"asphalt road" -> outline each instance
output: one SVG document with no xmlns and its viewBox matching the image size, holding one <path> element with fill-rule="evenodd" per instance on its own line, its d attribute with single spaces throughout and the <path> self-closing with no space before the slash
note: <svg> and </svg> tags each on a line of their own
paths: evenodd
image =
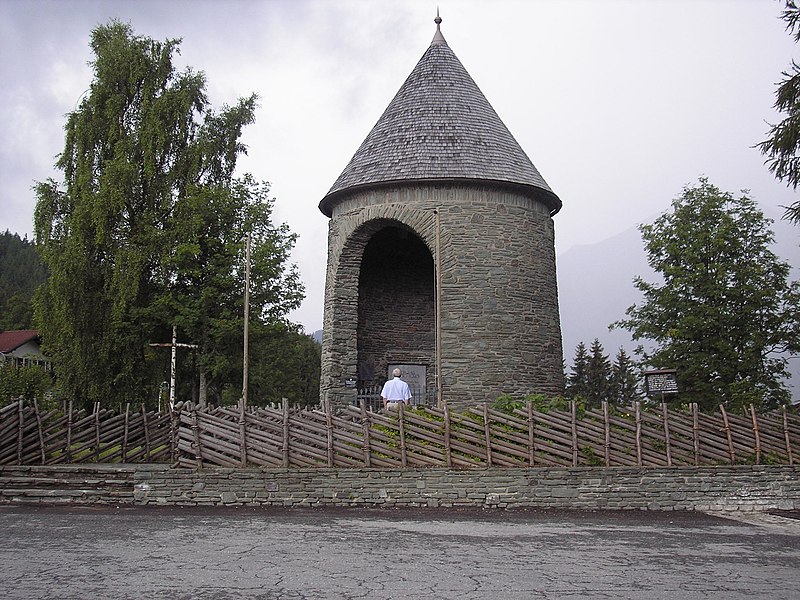
<svg viewBox="0 0 800 600">
<path fill-rule="evenodd" d="M 289 510 L 24 507 L 0 505 L 0 597 L 9 599 L 238 598 L 281 599 L 540 599 L 617 598 L 646 599 L 800 599 L 800 521 L 790 517 L 749 513 L 736 520 L 698 513 L 599 512 L 450 512 L 339 510 Z"/>
</svg>

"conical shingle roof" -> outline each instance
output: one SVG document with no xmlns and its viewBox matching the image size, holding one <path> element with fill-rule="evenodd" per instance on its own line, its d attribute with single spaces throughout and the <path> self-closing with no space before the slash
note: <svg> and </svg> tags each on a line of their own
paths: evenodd
<svg viewBox="0 0 800 600">
<path fill-rule="evenodd" d="M 446 42 L 439 29 L 437 16 L 437 31 L 431 44 L 355 154 L 319 205 L 321 211 L 329 217 L 337 198 L 348 192 L 369 187 L 395 184 L 452 181 L 490 182 L 498 185 L 517 188 L 545 203 L 554 215 L 561 207 L 561 201 L 551 190 Z"/>
</svg>

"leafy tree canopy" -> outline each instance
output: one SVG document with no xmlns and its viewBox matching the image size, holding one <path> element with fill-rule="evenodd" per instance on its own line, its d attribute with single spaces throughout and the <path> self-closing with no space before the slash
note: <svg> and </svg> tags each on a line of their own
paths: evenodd
<svg viewBox="0 0 800 600">
<path fill-rule="evenodd" d="M 67 115 L 64 149 L 55 165 L 63 173 L 63 184 L 50 180 L 36 184 L 35 235 L 51 277 L 35 298 L 35 314 L 46 351 L 57 365 L 59 392 L 79 401 L 109 403 L 155 401 L 164 375 L 164 352 L 150 348 L 148 343 L 169 341 L 173 324 L 178 326 L 180 341 L 198 346 L 182 363 L 218 389 L 235 382 L 241 390 L 241 354 L 236 365 L 236 348 L 241 348 L 245 235 L 252 234 L 251 317 L 265 327 L 280 322 L 302 299 L 303 289 L 295 266 L 286 263 L 295 239 L 286 226 L 273 226 L 268 185 L 249 177 L 233 178 L 237 157 L 246 150 L 239 140 L 244 127 L 254 121 L 255 94 L 214 112 L 207 97 L 205 75 L 189 68 L 177 72 L 171 57 L 179 50 L 179 40 L 158 41 L 135 35 L 130 26 L 113 21 L 91 33 L 93 80 L 77 109 Z M 179 375 L 184 382 L 194 377 L 184 370 Z"/>
<path fill-rule="evenodd" d="M 663 283 L 650 283 L 637 276 L 634 284 L 644 295 L 644 301 L 627 309 L 627 319 L 615 324 L 631 331 L 634 338 L 655 341 L 655 351 L 642 351 L 644 362 L 656 368 L 676 368 L 680 390 L 678 401 L 697 402 L 707 411 L 722 403 L 735 407 L 752 403 L 767 409 L 789 401 L 789 394 L 785 386 L 787 354 L 800 351 L 800 288 L 796 282 L 789 282 L 789 265 L 779 259 L 770 249 L 773 239 L 770 220 L 765 218 L 755 202 L 744 194 L 737 198 L 701 178 L 698 185 L 686 187 L 681 195 L 673 201 L 671 211 L 661 215 L 654 223 L 640 227 L 650 266 L 663 277 Z"/>
<path fill-rule="evenodd" d="M 779 181 L 784 181 L 795 190 L 800 182 L 800 66 L 793 60 L 790 68 L 782 74 L 784 79 L 777 87 L 775 108 L 786 115 L 782 121 L 771 126 L 767 139 L 757 145 L 766 159 L 766 164 Z M 786 0 L 785 8 L 781 16 L 786 23 L 786 28 L 792 35 L 796 43 L 800 40 L 800 11 L 795 0 Z M 800 200 L 787 208 L 785 217 L 796 223 L 800 222 Z"/>
<path fill-rule="evenodd" d="M 47 279 L 47 271 L 39 256 L 33 243 L 15 233 L 13 234 L 7 230 L 0 237 L 0 331 L 32 328 L 33 315 L 31 302 L 35 289 Z"/>
</svg>

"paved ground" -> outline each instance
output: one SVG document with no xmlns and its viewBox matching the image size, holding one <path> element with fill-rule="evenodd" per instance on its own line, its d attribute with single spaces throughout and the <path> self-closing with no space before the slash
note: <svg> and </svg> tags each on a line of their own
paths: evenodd
<svg viewBox="0 0 800 600">
<path fill-rule="evenodd" d="M 432 512 L 340 510 L 271 511 L 265 510 L 118 508 L 35 508 L 0 505 L 0 597 L 18 599 L 122 598 L 399 599 L 567 599 L 590 598 L 675 599 L 800 598 L 800 520 L 785 516 L 750 514 L 736 520 L 698 513 Z"/>
</svg>

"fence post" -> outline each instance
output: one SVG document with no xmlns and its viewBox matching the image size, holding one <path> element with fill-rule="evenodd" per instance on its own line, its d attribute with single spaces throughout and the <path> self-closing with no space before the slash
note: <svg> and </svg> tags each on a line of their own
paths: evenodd
<svg viewBox="0 0 800 600">
<path fill-rule="evenodd" d="M 446 400 L 442 400 L 444 419 L 444 438 L 445 458 L 448 468 L 452 468 L 451 434 L 451 419 L 448 405 Z"/>
<path fill-rule="evenodd" d="M 573 399 L 571 402 L 571 426 L 572 448 L 572 466 L 577 468 L 579 461 L 579 454 L 577 430 L 577 402 Z"/>
<path fill-rule="evenodd" d="M 789 465 L 794 465 L 794 459 L 792 456 L 792 445 L 789 441 L 789 420 L 786 414 L 786 405 L 783 405 L 783 439 L 786 440 L 786 453 L 789 457 Z"/>
<path fill-rule="evenodd" d="M 145 454 L 147 457 L 147 461 L 151 460 L 151 443 L 150 436 L 149 423 L 148 419 L 147 412 L 145 405 L 143 403 L 142 408 L 142 424 L 144 432 L 145 442 Z"/>
<path fill-rule="evenodd" d="M 123 464 L 126 463 L 127 457 L 127 449 L 129 433 L 129 419 L 130 405 L 129 401 L 126 405 L 124 424 L 124 433 L 122 447 L 122 454 L 121 461 Z"/>
<path fill-rule="evenodd" d="M 289 436 L 290 432 L 289 423 L 289 406 L 287 398 L 282 398 L 283 420 L 283 467 L 288 468 L 290 463 L 289 456 Z"/>
<path fill-rule="evenodd" d="M 492 451 L 489 416 L 488 411 L 488 407 L 487 403 L 484 403 L 483 406 L 484 428 L 486 449 L 487 468 L 492 466 Z"/>
<path fill-rule="evenodd" d="M 401 464 L 404 469 L 407 465 L 407 458 L 405 434 L 404 411 L 405 402 L 398 402 L 398 412 L 399 428 L 400 440 L 401 460 Z"/>
<path fill-rule="evenodd" d="M 667 405 L 665 402 L 662 402 L 662 409 L 663 423 L 665 439 L 665 443 L 667 466 L 672 466 L 671 449 L 671 441 L 669 429 L 669 415 Z"/>
<path fill-rule="evenodd" d="M 637 466 L 643 466 L 642 456 L 641 435 L 641 404 L 638 400 L 635 404 L 635 420 L 636 428 L 635 437 L 637 456 Z"/>
<path fill-rule="evenodd" d="M 246 467 L 248 460 L 247 444 L 246 425 L 246 402 L 243 396 L 239 401 L 239 423 L 240 445 L 240 461 L 242 467 Z"/>
<path fill-rule="evenodd" d="M 178 424 L 183 406 L 170 406 L 168 402 L 170 434 L 170 459 L 172 464 L 176 465 L 178 461 Z"/>
<path fill-rule="evenodd" d="M 37 424 L 39 445 L 40 449 L 41 463 L 43 466 L 46 462 L 46 456 L 44 440 L 43 433 L 43 427 L 41 417 L 38 408 L 38 403 L 34 397 L 33 406 Z"/>
<path fill-rule="evenodd" d="M 529 464 L 531 467 L 535 466 L 535 424 L 533 414 L 532 402 L 530 400 L 526 403 L 527 413 L 528 434 L 529 454 Z"/>
<path fill-rule="evenodd" d="M 793 464 L 793 458 L 790 440 L 786 407 L 785 404 L 782 408 L 783 424 L 783 429 L 785 441 L 789 464 L 791 467 Z"/>
<path fill-rule="evenodd" d="M 699 466 L 700 462 L 699 432 L 699 409 L 697 403 L 691 403 L 692 410 L 693 422 L 693 442 L 694 460 L 695 466 Z"/>
<path fill-rule="evenodd" d="M 18 402 L 18 424 L 17 447 L 17 464 L 22 466 L 23 445 L 24 423 L 24 409 L 23 405 L 24 399 L 19 397 Z"/>
<path fill-rule="evenodd" d="M 74 400 L 70 399 L 68 404 L 67 425 L 67 429 L 66 444 L 65 453 L 67 457 L 67 463 L 72 464 L 71 442 L 73 422 L 73 401 Z"/>
<path fill-rule="evenodd" d="M 198 414 L 197 405 L 193 402 L 191 403 L 192 419 L 192 427 L 195 449 L 195 459 L 197 468 L 202 468 L 203 466 L 201 448 L 201 441 L 199 427 Z"/>
<path fill-rule="evenodd" d="M 360 407 L 362 423 L 362 427 L 363 443 L 362 447 L 365 467 L 370 469 L 371 465 L 371 454 L 370 431 L 370 424 L 366 408 L 366 401 L 363 396 L 360 400 Z M 328 406 L 326 402 L 326 410 Z"/>
<path fill-rule="evenodd" d="M 93 418 L 94 416 L 95 436 L 95 463 L 100 463 L 100 445 L 101 441 L 100 422 L 100 403 L 98 400 L 94 405 L 94 411 Z"/>
<path fill-rule="evenodd" d="M 328 467 L 330 468 L 334 467 L 334 439 L 332 417 L 332 407 L 328 404 L 325 408 L 326 425 L 327 433 L 327 455 Z"/>
<path fill-rule="evenodd" d="M 735 454 L 735 450 L 733 444 L 731 431 L 727 414 L 724 405 L 720 405 L 720 410 L 723 420 L 724 426 L 724 430 L 726 433 L 728 443 L 730 460 L 731 464 L 734 464 L 736 460 Z"/>
<path fill-rule="evenodd" d="M 751 402 L 750 407 L 750 412 L 751 414 L 753 427 L 755 444 L 756 464 L 759 465 L 761 460 L 761 449 L 760 436 L 757 417 L 755 411 L 754 406 Z"/>
<path fill-rule="evenodd" d="M 603 401 L 604 427 L 604 433 L 605 437 L 604 442 L 604 450 L 605 466 L 610 468 L 610 431 L 609 408 L 608 401 Z"/>
</svg>

